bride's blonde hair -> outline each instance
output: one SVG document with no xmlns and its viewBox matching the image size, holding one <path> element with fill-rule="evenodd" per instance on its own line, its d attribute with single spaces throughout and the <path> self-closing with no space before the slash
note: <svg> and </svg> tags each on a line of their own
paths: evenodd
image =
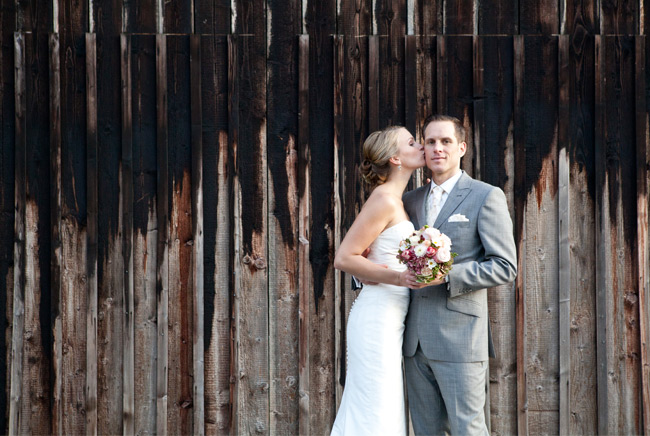
<svg viewBox="0 0 650 436">
<path fill-rule="evenodd" d="M 387 179 L 390 172 L 390 158 L 396 155 L 398 151 L 398 138 L 399 130 L 404 127 L 395 125 L 374 132 L 369 135 L 364 142 L 362 152 L 363 159 L 360 168 L 362 179 L 373 188 L 384 183 Z"/>
</svg>

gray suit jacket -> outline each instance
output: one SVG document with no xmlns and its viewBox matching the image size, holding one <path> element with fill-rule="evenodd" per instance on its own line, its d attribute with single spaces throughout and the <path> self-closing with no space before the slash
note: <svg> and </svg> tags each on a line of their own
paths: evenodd
<svg viewBox="0 0 650 436">
<path fill-rule="evenodd" d="M 516 249 L 513 236 L 513 228 L 504 193 L 501 189 L 473 179 L 463 172 L 436 219 L 434 226 L 451 238 L 453 252 L 457 253 L 447 284 L 412 290 L 409 310 L 407 314 L 403 350 L 405 356 L 414 356 L 419 342 L 426 358 L 451 362 L 468 362 L 485 361 L 493 354 L 488 323 L 487 288 L 514 281 L 516 273 Z M 404 206 L 416 229 L 426 224 L 425 201 L 431 185 L 426 185 L 403 195 Z M 465 219 L 449 221 L 450 216 L 462 214 Z"/>
</svg>

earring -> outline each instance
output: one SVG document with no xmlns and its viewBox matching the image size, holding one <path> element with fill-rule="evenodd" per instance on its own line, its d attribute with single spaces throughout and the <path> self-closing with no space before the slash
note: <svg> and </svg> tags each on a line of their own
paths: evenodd
<svg viewBox="0 0 650 436">
<path fill-rule="evenodd" d="M 401 163 L 398 167 L 398 170 L 401 170 L 402 168 Z"/>
</svg>

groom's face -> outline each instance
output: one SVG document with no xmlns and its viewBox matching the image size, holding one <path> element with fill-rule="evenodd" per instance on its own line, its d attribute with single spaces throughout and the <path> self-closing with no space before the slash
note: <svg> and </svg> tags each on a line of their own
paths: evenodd
<svg viewBox="0 0 650 436">
<path fill-rule="evenodd" d="M 428 168 L 432 171 L 432 177 L 435 183 L 439 185 L 457 173 L 460 169 L 460 161 L 462 156 L 464 156 L 467 147 L 465 142 L 458 142 L 453 122 L 449 121 L 433 121 L 428 124 L 424 132 L 424 144 L 426 164 Z"/>
</svg>

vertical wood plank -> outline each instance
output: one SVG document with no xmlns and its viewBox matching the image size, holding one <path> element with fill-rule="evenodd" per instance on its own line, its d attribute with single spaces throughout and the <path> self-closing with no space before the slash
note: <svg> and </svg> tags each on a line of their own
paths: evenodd
<svg viewBox="0 0 650 436">
<path fill-rule="evenodd" d="M 235 374 L 239 378 L 237 397 L 236 431 L 240 433 L 268 433 L 270 420 L 269 397 L 270 382 L 269 375 L 269 306 L 268 293 L 269 263 L 267 239 L 268 235 L 268 201 L 266 190 L 268 181 L 267 162 L 267 104 L 266 81 L 267 16 L 263 1 L 257 0 L 253 2 L 237 2 L 238 18 L 237 22 L 239 67 L 239 128 L 234 180 L 233 185 L 235 202 L 234 206 L 235 220 L 234 225 L 240 232 L 238 236 L 239 251 L 235 250 L 235 264 L 239 265 L 235 270 L 235 296 L 237 307 L 234 316 L 237 356 Z"/>
<path fill-rule="evenodd" d="M 445 3 L 444 1 L 436 0 L 415 0 L 414 9 L 414 34 L 420 36 L 431 36 L 443 33 L 443 7 Z"/>
<path fill-rule="evenodd" d="M 635 166 L 636 156 L 634 66 L 634 38 L 629 36 L 609 36 L 604 39 L 605 47 L 605 100 L 607 107 L 604 117 L 605 166 L 599 170 L 605 172 L 606 179 L 602 214 L 603 228 L 607 234 L 603 242 L 617 249 L 614 259 L 607 259 L 611 273 L 607 292 L 609 321 L 607 325 L 608 355 L 609 433 L 637 434 L 641 432 L 641 397 L 640 350 L 638 313 L 638 274 L 634 248 L 637 244 L 636 173 L 627 169 Z"/>
<path fill-rule="evenodd" d="M 11 394 L 10 378 L 12 357 L 11 357 L 13 294 L 13 266 L 14 232 L 15 220 L 14 216 L 15 150 L 15 115 L 14 33 L 16 21 L 15 9 L 10 5 L 0 9 L 0 183 L 7 188 L 0 190 L 0 248 L 0 306 L 0 321 L 4 327 L 0 331 L 0 374 L 6 375 L 0 378 L 0 407 L 0 431 L 9 433 L 10 392 Z"/>
<path fill-rule="evenodd" d="M 380 89 L 379 80 L 379 37 L 376 35 L 372 35 L 368 37 L 368 120 L 368 132 L 370 133 L 380 129 L 379 112 Z"/>
<path fill-rule="evenodd" d="M 473 177 L 475 162 L 475 151 L 472 145 L 474 141 L 472 122 L 474 121 L 473 108 L 473 42 L 471 36 L 446 36 L 438 38 L 438 54 L 437 64 L 438 70 L 438 109 L 439 113 L 457 117 L 465 127 L 467 134 L 466 141 L 469 146 L 465 155 L 462 160 L 462 168 Z"/>
<path fill-rule="evenodd" d="M 123 311 L 124 315 L 122 331 L 123 361 L 122 365 L 123 381 L 122 430 L 124 434 L 135 434 L 135 316 L 134 239 L 134 221 L 133 152 L 132 97 L 131 52 L 131 36 L 122 33 L 120 40 L 122 121 L 121 126 L 121 136 L 122 148 L 121 163 L 122 169 L 120 183 L 120 199 L 123 221 L 123 248 L 124 282 Z"/>
<path fill-rule="evenodd" d="M 228 66 L 228 42 L 225 36 L 204 37 L 201 42 L 202 72 L 203 163 L 204 239 L 205 297 L 204 301 L 205 337 L 205 429 L 207 434 L 229 434 L 231 422 L 231 398 L 230 381 L 231 359 L 231 301 L 230 297 L 232 264 L 231 225 L 232 209 L 231 194 L 232 162 L 229 145 Z"/>
<path fill-rule="evenodd" d="M 194 18 L 192 14 L 193 6 L 193 2 L 178 0 L 165 0 L 162 6 L 163 29 L 164 33 L 173 34 L 185 34 L 194 32 L 193 26 Z"/>
<path fill-rule="evenodd" d="M 649 166 L 648 145 L 648 121 L 646 111 L 646 78 L 645 74 L 646 62 L 646 37 L 636 35 L 635 40 L 635 77 L 636 147 L 637 230 L 638 291 L 639 295 L 639 327 L 641 371 L 641 397 L 643 421 L 641 427 L 643 434 L 650 434 L 650 351 L 648 347 L 648 341 L 650 337 L 650 325 L 649 321 L 650 307 L 649 299 L 650 285 L 648 277 L 650 270 L 650 244 L 648 240 L 648 170 Z"/>
<path fill-rule="evenodd" d="M 525 308 L 526 304 L 525 282 L 526 266 L 526 235 L 524 223 L 526 218 L 525 199 L 526 161 L 524 111 L 524 88 L 525 82 L 524 71 L 525 41 L 522 36 L 517 35 L 513 37 L 514 69 L 515 88 L 514 93 L 514 121 L 515 179 L 515 218 L 514 227 L 518 258 L 518 271 L 515 283 L 516 342 L 517 358 L 517 435 L 528 435 L 528 403 L 527 382 L 528 375 L 526 363 L 528 337 Z"/>
<path fill-rule="evenodd" d="M 26 138 L 25 239 L 24 329 L 23 346 L 23 384 L 21 431 L 27 433 L 51 433 L 52 369 L 52 345 L 53 341 L 50 305 L 51 290 L 50 273 L 51 240 L 49 208 L 50 146 L 49 105 L 39 102 L 47 102 L 51 96 L 48 87 L 48 35 L 42 30 L 43 26 L 35 21 L 35 31 L 25 34 L 25 66 L 29 65 L 30 73 L 25 75 L 25 112 Z"/>
<path fill-rule="evenodd" d="M 334 55 L 333 64 L 333 99 L 334 103 L 333 110 L 333 144 L 334 166 L 333 170 L 334 240 L 334 254 L 338 250 L 342 236 L 341 224 L 343 188 L 341 181 L 341 173 L 346 171 L 341 171 L 341 165 L 344 161 L 342 154 L 342 137 L 344 128 L 343 117 L 343 91 L 344 69 L 344 36 L 337 35 L 332 38 Z M 345 307 L 345 296 L 341 293 L 346 290 L 342 280 L 344 275 L 340 270 L 334 269 L 334 322 L 335 382 L 335 401 L 337 410 L 341 400 L 346 374 L 346 366 Z"/>
<path fill-rule="evenodd" d="M 611 276 L 608 270 L 608 264 L 601 250 L 596 250 L 596 275 L 597 355 L 597 362 L 598 434 L 608 434 L 609 418 L 608 354 L 607 346 L 610 342 L 607 337 L 607 326 L 610 319 L 609 315 L 607 294 L 609 281 Z M 604 197 L 606 189 L 604 144 L 605 100 L 604 90 L 605 56 L 604 38 L 599 35 L 595 35 L 595 139 L 594 143 L 595 153 L 595 188 L 596 196 L 595 201 L 596 247 L 601 246 L 606 242 L 605 222 L 603 222 Z"/>
<path fill-rule="evenodd" d="M 526 35 L 549 35 L 558 34 L 560 30 L 559 9 L 559 2 L 556 0 L 542 0 L 534 2 L 526 2 L 524 1 L 519 3 L 519 33 Z"/>
<path fill-rule="evenodd" d="M 525 196 L 526 208 L 525 233 L 529 235 L 531 243 L 526 245 L 526 250 L 522 252 L 527 262 L 525 275 L 527 302 L 525 306 L 528 344 L 527 349 L 528 409 L 529 431 L 533 434 L 556 432 L 559 427 L 558 403 L 559 387 L 558 334 L 558 276 L 557 180 L 558 64 L 557 37 L 533 36 L 525 38 L 525 50 L 524 71 L 525 77 L 524 100 L 526 163 Z"/>
<path fill-rule="evenodd" d="M 404 36 L 406 32 L 406 0 L 395 0 L 391 1 L 377 0 L 374 12 L 376 21 L 380 24 L 377 32 L 379 40 L 379 129 L 389 125 L 404 125 Z"/>
<path fill-rule="evenodd" d="M 98 435 L 97 409 L 98 393 L 97 361 L 98 353 L 97 341 L 98 313 L 98 198 L 98 147 L 97 114 L 97 71 L 96 34 L 86 33 L 86 76 L 87 98 L 87 132 L 86 136 L 87 158 L 87 176 L 86 174 L 88 211 L 87 226 L 88 230 L 87 234 L 88 308 L 86 320 L 86 335 L 87 339 L 86 352 L 86 430 L 89 434 Z M 53 202 L 59 212 L 54 212 L 53 223 L 57 223 L 53 228 L 55 235 L 53 239 L 60 239 L 59 233 L 60 214 L 61 154 L 59 142 L 58 147 L 53 147 L 52 168 L 52 177 L 56 192 L 53 196 Z M 58 53 L 58 39 L 53 39 Z M 51 84 L 58 88 L 56 83 Z M 55 245 L 61 244 L 58 240 Z M 60 280 L 53 279 L 55 283 Z"/>
<path fill-rule="evenodd" d="M 475 74 L 480 75 L 484 90 L 480 93 L 475 92 L 475 99 L 481 99 L 483 107 L 482 117 L 476 117 L 480 130 L 473 136 L 480 139 L 480 152 L 475 153 L 477 160 L 480 164 L 480 174 L 481 180 L 501 188 L 505 193 L 512 218 L 515 223 L 515 189 L 514 108 L 515 83 L 513 42 L 512 37 L 503 37 L 481 36 L 474 49 L 480 52 L 475 54 Z M 490 400 L 490 417 L 491 431 L 496 434 L 515 434 L 517 430 L 517 369 L 515 288 L 512 283 L 489 289 L 488 310 L 496 357 L 490 360 L 489 396 Z"/>
<path fill-rule="evenodd" d="M 594 152 L 595 130 L 594 103 L 595 81 L 594 37 L 579 38 L 571 36 L 570 52 L 570 102 L 569 148 L 570 170 L 569 198 L 571 215 L 569 233 L 570 244 L 571 312 L 570 340 L 571 350 L 570 434 L 596 434 L 598 430 L 597 379 L 596 302 L 596 253 L 595 244 L 596 232 L 594 203 L 595 199 Z"/>
<path fill-rule="evenodd" d="M 631 35 L 639 33 L 640 13 L 639 7 L 642 2 L 633 0 L 623 0 L 614 2 L 606 1 L 597 3 L 600 7 L 599 16 L 600 14 L 600 34 L 605 35 L 619 35 L 626 34 Z"/>
<path fill-rule="evenodd" d="M 167 422 L 169 434 L 192 434 L 194 403 L 192 395 L 193 385 L 193 359 L 192 332 L 193 306 L 192 257 L 194 241 L 192 240 L 191 169 L 191 100 L 190 77 L 190 47 L 188 35 L 168 35 L 167 40 L 167 119 L 168 127 L 167 134 L 169 165 L 169 178 L 167 188 L 170 194 L 169 203 L 169 301 L 174 303 L 169 305 L 168 358 L 168 409 Z"/>
<path fill-rule="evenodd" d="M 347 36 L 363 37 L 372 33 L 372 0 L 357 0 L 355 1 L 339 1 L 339 6 L 338 8 L 339 14 L 337 18 L 338 23 L 337 27 L 338 33 Z"/>
<path fill-rule="evenodd" d="M 194 0 L 193 4 L 194 20 L 194 32 L 198 34 L 207 34 L 224 35 L 230 33 L 231 27 L 231 0 Z"/>
<path fill-rule="evenodd" d="M 296 358 L 298 351 L 298 277 L 295 273 L 298 265 L 297 237 L 298 217 L 298 161 L 297 139 L 298 133 L 298 42 L 296 36 L 300 31 L 301 17 L 301 5 L 299 1 L 272 0 L 267 2 L 268 47 L 267 60 L 267 117 L 268 121 L 267 148 L 269 178 L 267 188 L 268 206 L 269 318 L 270 434 L 298 434 L 298 362 Z"/>
<path fill-rule="evenodd" d="M 580 0 L 563 0 L 564 6 L 564 15 L 563 25 L 560 29 L 560 33 L 572 35 L 575 41 L 580 43 L 586 34 L 592 35 L 600 32 L 600 26 L 599 22 L 600 16 L 598 6 L 599 2 L 584 2 Z"/>
<path fill-rule="evenodd" d="M 417 114 L 415 132 L 413 132 L 421 143 L 423 142 L 423 136 L 424 122 L 428 116 L 434 114 L 437 104 L 437 38 L 429 36 L 417 36 L 417 84 L 416 88 L 417 96 Z M 429 171 L 425 169 L 423 173 Z"/>
<path fill-rule="evenodd" d="M 194 434 L 205 435 L 204 370 L 204 241 L 203 204 L 203 153 L 202 133 L 203 121 L 202 116 L 201 47 L 201 40 L 199 35 L 191 35 L 190 42 L 191 122 L 191 191 L 192 239 L 193 243 L 192 262 L 192 315 L 192 330 L 193 384 L 192 392 L 193 404 L 193 426 Z"/>
<path fill-rule="evenodd" d="M 307 436 L 311 435 L 310 426 L 310 376 L 311 358 L 310 353 L 311 307 L 313 282 L 309 257 L 310 249 L 311 195 L 310 172 L 309 111 L 309 65 L 310 57 L 309 50 L 310 44 L 308 35 L 300 35 L 298 41 L 299 48 L 298 59 L 298 151 L 299 155 L 298 168 L 298 195 L 299 199 L 298 222 L 298 291 L 299 295 L 298 352 L 298 409 L 298 433 Z"/>
<path fill-rule="evenodd" d="M 135 398 L 134 426 L 136 434 L 155 434 L 156 430 L 157 331 L 157 281 L 158 257 L 157 253 L 158 231 L 156 196 L 157 160 L 157 93 L 156 40 L 153 35 L 130 35 L 130 52 L 121 54 L 129 57 L 132 90 L 131 97 L 131 114 L 133 158 L 133 226 L 134 326 L 134 394 Z"/>
<path fill-rule="evenodd" d="M 239 422 L 237 418 L 240 409 L 239 400 L 240 392 L 239 387 L 240 379 L 237 375 L 239 360 L 237 313 L 239 312 L 240 304 L 236 294 L 237 279 L 241 276 L 241 264 L 238 260 L 241 250 L 241 232 L 240 227 L 237 223 L 240 218 L 239 206 L 240 200 L 235 194 L 237 174 L 235 170 L 239 153 L 239 123 L 240 107 L 239 68 L 239 36 L 234 34 L 228 36 L 228 134 L 228 147 L 231 153 L 230 158 L 232 162 L 233 174 L 231 181 L 232 191 L 232 244 L 232 299 L 230 305 L 231 326 L 230 331 L 231 344 L 230 349 L 230 371 L 231 375 L 230 380 L 231 417 L 230 429 L 235 434 L 238 430 Z"/>
<path fill-rule="evenodd" d="M 456 1 L 444 1 L 444 22 L 443 33 L 446 35 L 459 35 L 457 34 L 471 35 L 476 34 L 478 30 L 478 18 L 479 14 L 476 0 L 458 0 Z"/>
<path fill-rule="evenodd" d="M 571 349 L 570 333 L 571 315 L 571 284 L 569 230 L 571 225 L 569 195 L 570 176 L 568 147 L 569 141 L 570 106 L 569 71 L 569 38 L 566 34 L 558 37 L 558 86 L 559 90 L 558 107 L 558 144 L 562 147 L 559 151 L 558 164 L 558 255 L 559 269 L 558 273 L 559 289 L 559 432 L 562 436 L 570 434 Z"/>
<path fill-rule="evenodd" d="M 9 425 L 9 434 L 19 434 L 21 430 L 21 414 L 23 367 L 23 349 L 25 302 L 24 298 L 26 257 L 25 225 L 26 193 L 26 126 L 26 82 L 25 59 L 25 34 L 21 32 L 16 32 L 14 42 L 15 82 L 15 180 L 15 186 L 14 269 L 14 277 L 11 356 L 10 394 Z"/>
<path fill-rule="evenodd" d="M 156 33 L 156 6 L 157 0 L 140 0 L 133 2 L 124 2 L 120 3 L 121 7 L 115 9 L 121 9 L 122 20 L 121 32 L 130 33 Z M 95 6 L 99 10 L 103 10 L 103 4 Z"/>
<path fill-rule="evenodd" d="M 477 10 L 478 18 L 478 26 L 477 33 L 484 35 L 514 35 L 519 33 L 519 2 L 514 2 L 507 0 L 481 0 Z"/>
<path fill-rule="evenodd" d="M 59 5 L 58 22 L 66 24 L 60 26 L 61 104 L 62 157 L 61 162 L 62 195 L 61 210 L 62 259 L 60 299 L 61 311 L 56 322 L 60 321 L 61 331 L 60 342 L 56 346 L 61 355 L 60 378 L 60 396 L 55 400 L 56 420 L 52 432 L 66 434 L 85 433 L 85 419 L 83 407 L 85 400 L 84 384 L 86 377 L 86 332 L 87 294 L 86 281 L 87 261 L 86 257 L 87 231 L 86 223 L 87 213 L 86 168 L 86 102 L 85 35 L 88 25 L 88 5 L 66 0 Z M 101 393 L 118 392 L 118 408 L 121 408 L 121 388 L 100 391 L 98 386 L 98 408 L 102 404 Z M 121 372 L 118 365 L 116 369 L 117 386 L 121 386 Z M 102 373 L 101 361 L 98 357 L 98 373 Z M 121 303 L 117 300 L 114 307 L 120 307 Z M 109 314 L 111 307 L 101 307 L 106 310 Z M 115 104 L 119 107 L 119 95 Z"/>
<path fill-rule="evenodd" d="M 310 370 L 310 432 L 315 435 L 328 433 L 335 416 L 335 375 L 334 300 L 334 271 L 332 263 L 334 244 L 333 176 L 334 172 L 333 135 L 333 115 L 334 111 L 333 70 L 334 53 L 331 35 L 336 32 L 336 1 L 308 1 L 307 29 L 310 35 L 310 79 L 309 139 L 311 158 L 311 208 L 310 259 L 314 283 L 313 294 L 310 340 L 311 365 Z"/>
<path fill-rule="evenodd" d="M 119 34 L 122 29 L 122 8 L 115 4 L 97 4 L 89 1 L 89 14 L 94 22 L 91 31 L 96 34 L 96 52 L 97 98 L 96 119 L 98 135 L 97 154 L 97 183 L 95 196 L 99 196 L 97 207 L 98 255 L 98 315 L 97 336 L 102 339 L 97 343 L 97 377 L 98 383 L 97 426 L 99 434 L 112 434 L 124 432 L 126 428 L 132 427 L 132 411 L 133 383 L 129 384 L 128 362 L 133 359 L 133 347 L 128 340 L 133 334 L 128 331 L 130 314 L 133 306 L 128 301 L 133 285 L 130 281 L 129 273 L 132 269 L 128 262 L 132 255 L 132 240 L 131 235 L 132 205 L 127 196 L 132 196 L 132 186 L 124 185 L 133 176 L 125 173 L 133 170 L 130 162 L 123 161 L 130 145 L 121 143 L 126 138 L 123 134 L 125 128 L 123 107 L 125 83 L 121 68 L 122 60 Z"/>
<path fill-rule="evenodd" d="M 62 276 L 63 278 L 62 205 L 62 167 L 61 96 L 60 40 L 58 34 L 52 34 L 50 44 L 50 90 L 51 94 L 50 107 L 52 128 L 50 140 L 51 144 L 50 165 L 52 169 L 50 176 L 51 187 L 50 191 L 51 203 L 52 253 L 52 295 L 51 299 L 54 313 L 53 325 L 54 339 L 54 367 L 53 376 L 55 380 L 53 391 L 54 402 L 52 412 L 53 417 L 52 428 L 58 426 L 61 421 L 60 413 L 61 389 L 62 380 L 60 375 L 62 347 L 61 304 L 61 293 L 63 286 Z M 89 412 L 92 419 L 92 408 Z"/>
<path fill-rule="evenodd" d="M 418 63 L 419 59 L 418 50 L 418 37 L 410 34 L 405 37 L 404 80 L 405 107 L 404 112 L 404 125 L 415 138 L 419 138 L 418 126 L 418 122 L 421 116 L 418 113 L 419 106 L 418 97 L 418 78 L 419 74 Z M 408 190 L 422 186 L 424 169 L 420 168 L 415 171 L 406 189 Z M 357 184 L 359 184 L 359 177 L 356 177 Z M 361 145 L 359 145 L 357 150 L 361 149 Z M 358 151 L 356 155 L 361 155 Z"/>
<path fill-rule="evenodd" d="M 485 93 L 483 68 L 484 64 L 483 55 L 483 51 L 479 47 L 479 37 L 475 35 L 472 39 L 472 54 L 473 60 L 472 64 L 473 72 L 472 84 L 473 110 L 473 117 L 471 125 L 473 132 L 472 150 L 474 158 L 474 177 L 482 180 L 482 176 L 481 167 L 482 161 L 481 157 L 485 155 L 482 146 L 482 138 L 485 127 L 485 106 L 484 97 Z"/>
<path fill-rule="evenodd" d="M 168 193 L 169 179 L 169 171 L 168 167 L 169 155 L 167 133 L 168 129 L 167 58 L 167 37 L 159 33 L 156 37 L 156 71 L 157 143 L 157 207 L 158 229 L 156 289 L 157 301 L 157 322 L 158 330 L 157 339 L 156 418 L 156 434 L 168 434 L 167 420 L 168 410 L 168 365 L 169 281 L 169 197 Z"/>
</svg>

